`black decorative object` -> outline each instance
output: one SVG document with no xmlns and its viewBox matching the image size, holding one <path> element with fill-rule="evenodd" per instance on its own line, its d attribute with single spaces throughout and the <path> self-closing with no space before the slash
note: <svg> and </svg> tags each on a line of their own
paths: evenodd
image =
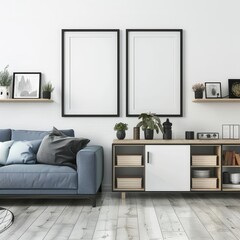
<svg viewBox="0 0 240 240">
<path fill-rule="evenodd" d="M 144 135 L 146 140 L 152 140 L 154 136 L 154 130 L 150 129 L 145 129 L 144 131 Z"/>
<path fill-rule="evenodd" d="M 195 91 L 195 99 L 202 99 L 203 97 L 203 91 Z"/>
<path fill-rule="evenodd" d="M 125 130 L 121 130 L 117 131 L 116 135 L 119 140 L 123 140 L 125 138 L 126 134 Z"/>
<path fill-rule="evenodd" d="M 185 139 L 191 140 L 194 139 L 194 131 L 186 131 L 185 134 Z"/>
<path fill-rule="evenodd" d="M 218 98 L 222 98 L 221 83 L 222 82 L 205 82 L 205 97 L 208 98 L 214 99 Z"/>
<path fill-rule="evenodd" d="M 163 139 L 172 139 L 172 124 L 167 117 L 166 123 L 165 121 L 163 124 Z"/>
<path fill-rule="evenodd" d="M 229 94 L 229 98 L 240 98 L 240 79 L 229 79 L 228 82 Z"/>
<path fill-rule="evenodd" d="M 139 140 L 140 138 L 140 127 L 134 127 L 133 130 L 133 139 L 135 140 Z"/>
<path fill-rule="evenodd" d="M 230 182 L 230 173 L 228 172 L 223 172 L 223 184 L 229 184 Z"/>
<path fill-rule="evenodd" d="M 141 112 L 145 112 L 152 105 L 157 116 L 167 116 L 182 117 L 182 101 L 183 63 L 183 29 L 127 29 L 126 32 L 126 117 L 137 117 Z M 160 102 L 168 102 L 168 108 L 161 104 L 157 104 Z"/>
</svg>

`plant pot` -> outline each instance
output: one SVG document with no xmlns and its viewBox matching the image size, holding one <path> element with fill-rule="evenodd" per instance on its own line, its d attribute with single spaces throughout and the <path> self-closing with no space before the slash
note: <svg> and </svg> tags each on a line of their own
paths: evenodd
<svg viewBox="0 0 240 240">
<path fill-rule="evenodd" d="M 154 134 L 154 130 L 150 129 L 145 129 L 144 132 L 145 139 L 151 140 L 152 138 L 153 140 Z"/>
<path fill-rule="evenodd" d="M 0 86 L 0 99 L 9 99 L 10 97 L 10 91 L 8 86 Z"/>
<path fill-rule="evenodd" d="M 124 139 L 126 135 L 125 130 L 121 130 L 117 131 L 116 135 L 119 140 L 123 140 Z"/>
<path fill-rule="evenodd" d="M 51 92 L 43 91 L 43 98 L 46 99 L 51 99 Z"/>
<path fill-rule="evenodd" d="M 195 91 L 195 99 L 202 99 L 203 97 L 203 91 Z"/>
</svg>

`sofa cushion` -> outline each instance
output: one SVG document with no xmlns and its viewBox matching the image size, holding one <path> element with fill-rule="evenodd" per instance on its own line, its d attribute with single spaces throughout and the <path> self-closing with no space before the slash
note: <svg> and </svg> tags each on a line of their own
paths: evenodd
<svg viewBox="0 0 240 240">
<path fill-rule="evenodd" d="M 29 165 L 21 164 L 14 164 L 0 167 L 0 189 L 77 189 L 77 172 L 73 168 L 65 166 L 57 166 L 41 164 L 27 164 Z"/>
<path fill-rule="evenodd" d="M 4 142 L 0 142 L 0 163 L 1 165 L 5 165 L 9 154 L 10 147 L 12 146 L 13 142 L 14 141 L 8 141 Z"/>
<path fill-rule="evenodd" d="M 55 128 L 54 128 L 52 132 L 48 135 L 44 137 L 38 151 L 37 155 L 37 159 L 38 163 L 41 163 L 57 165 L 66 165 L 74 167 L 76 164 L 76 155 L 79 150 L 85 147 L 90 140 L 89 139 L 81 138 L 68 137 L 65 135 L 60 131 Z"/>
<path fill-rule="evenodd" d="M 28 141 L 40 139 L 42 139 L 52 131 L 43 131 L 25 130 L 11 130 L 12 132 L 11 131 L 12 140 L 19 141 L 27 140 Z M 74 131 L 73 129 L 69 129 L 67 130 L 61 130 L 65 135 L 69 136 L 74 137 Z"/>
<path fill-rule="evenodd" d="M 36 163 L 36 155 L 41 142 L 41 140 L 35 140 L 31 141 L 14 141 L 10 149 L 6 164 L 8 165 L 11 164 L 23 164 L 21 163 L 31 164 Z"/>
<path fill-rule="evenodd" d="M 1 142 L 6 141 L 12 140 L 11 139 L 11 129 L 0 129 L 0 140 Z"/>
</svg>

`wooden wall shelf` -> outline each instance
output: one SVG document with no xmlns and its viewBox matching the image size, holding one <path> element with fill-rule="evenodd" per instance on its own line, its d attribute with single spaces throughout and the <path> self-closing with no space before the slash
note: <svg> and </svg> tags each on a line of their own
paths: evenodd
<svg viewBox="0 0 240 240">
<path fill-rule="evenodd" d="M 32 102 L 30 103 L 37 102 L 46 102 L 46 103 L 48 102 L 49 103 L 54 101 L 50 99 L 45 99 L 39 98 L 41 99 L 0 99 L 0 103 L 7 102 L 5 103 L 16 102 Z"/>
<path fill-rule="evenodd" d="M 214 102 L 220 102 L 218 103 L 223 102 L 228 102 L 226 103 L 235 102 L 240 102 L 240 98 L 220 98 L 212 99 L 208 99 L 202 98 L 204 99 L 194 99 L 191 101 L 195 103 L 199 103 Z"/>
</svg>

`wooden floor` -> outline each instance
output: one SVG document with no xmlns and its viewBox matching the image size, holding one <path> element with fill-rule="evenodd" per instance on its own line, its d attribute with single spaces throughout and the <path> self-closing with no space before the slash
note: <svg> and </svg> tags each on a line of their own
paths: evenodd
<svg viewBox="0 0 240 240">
<path fill-rule="evenodd" d="M 122 240 L 129 239 L 133 240 L 137 239 L 146 240 L 150 239 L 155 240 L 159 239 L 184 240 L 188 239 L 195 240 L 204 240 L 213 239 L 220 240 L 225 239 L 227 240 L 240 239 L 240 194 L 192 194 L 156 194 L 136 193 L 128 194 L 125 200 L 120 199 L 120 193 L 103 193 L 98 196 L 97 207 L 92 208 L 90 203 L 86 200 L 0 200 L 0 206 L 10 209 L 15 214 L 15 220 L 13 225 L 0 235 L 0 240 L 42 240 L 63 240 L 68 239 L 72 240 L 83 239 L 113 239 Z"/>
</svg>

